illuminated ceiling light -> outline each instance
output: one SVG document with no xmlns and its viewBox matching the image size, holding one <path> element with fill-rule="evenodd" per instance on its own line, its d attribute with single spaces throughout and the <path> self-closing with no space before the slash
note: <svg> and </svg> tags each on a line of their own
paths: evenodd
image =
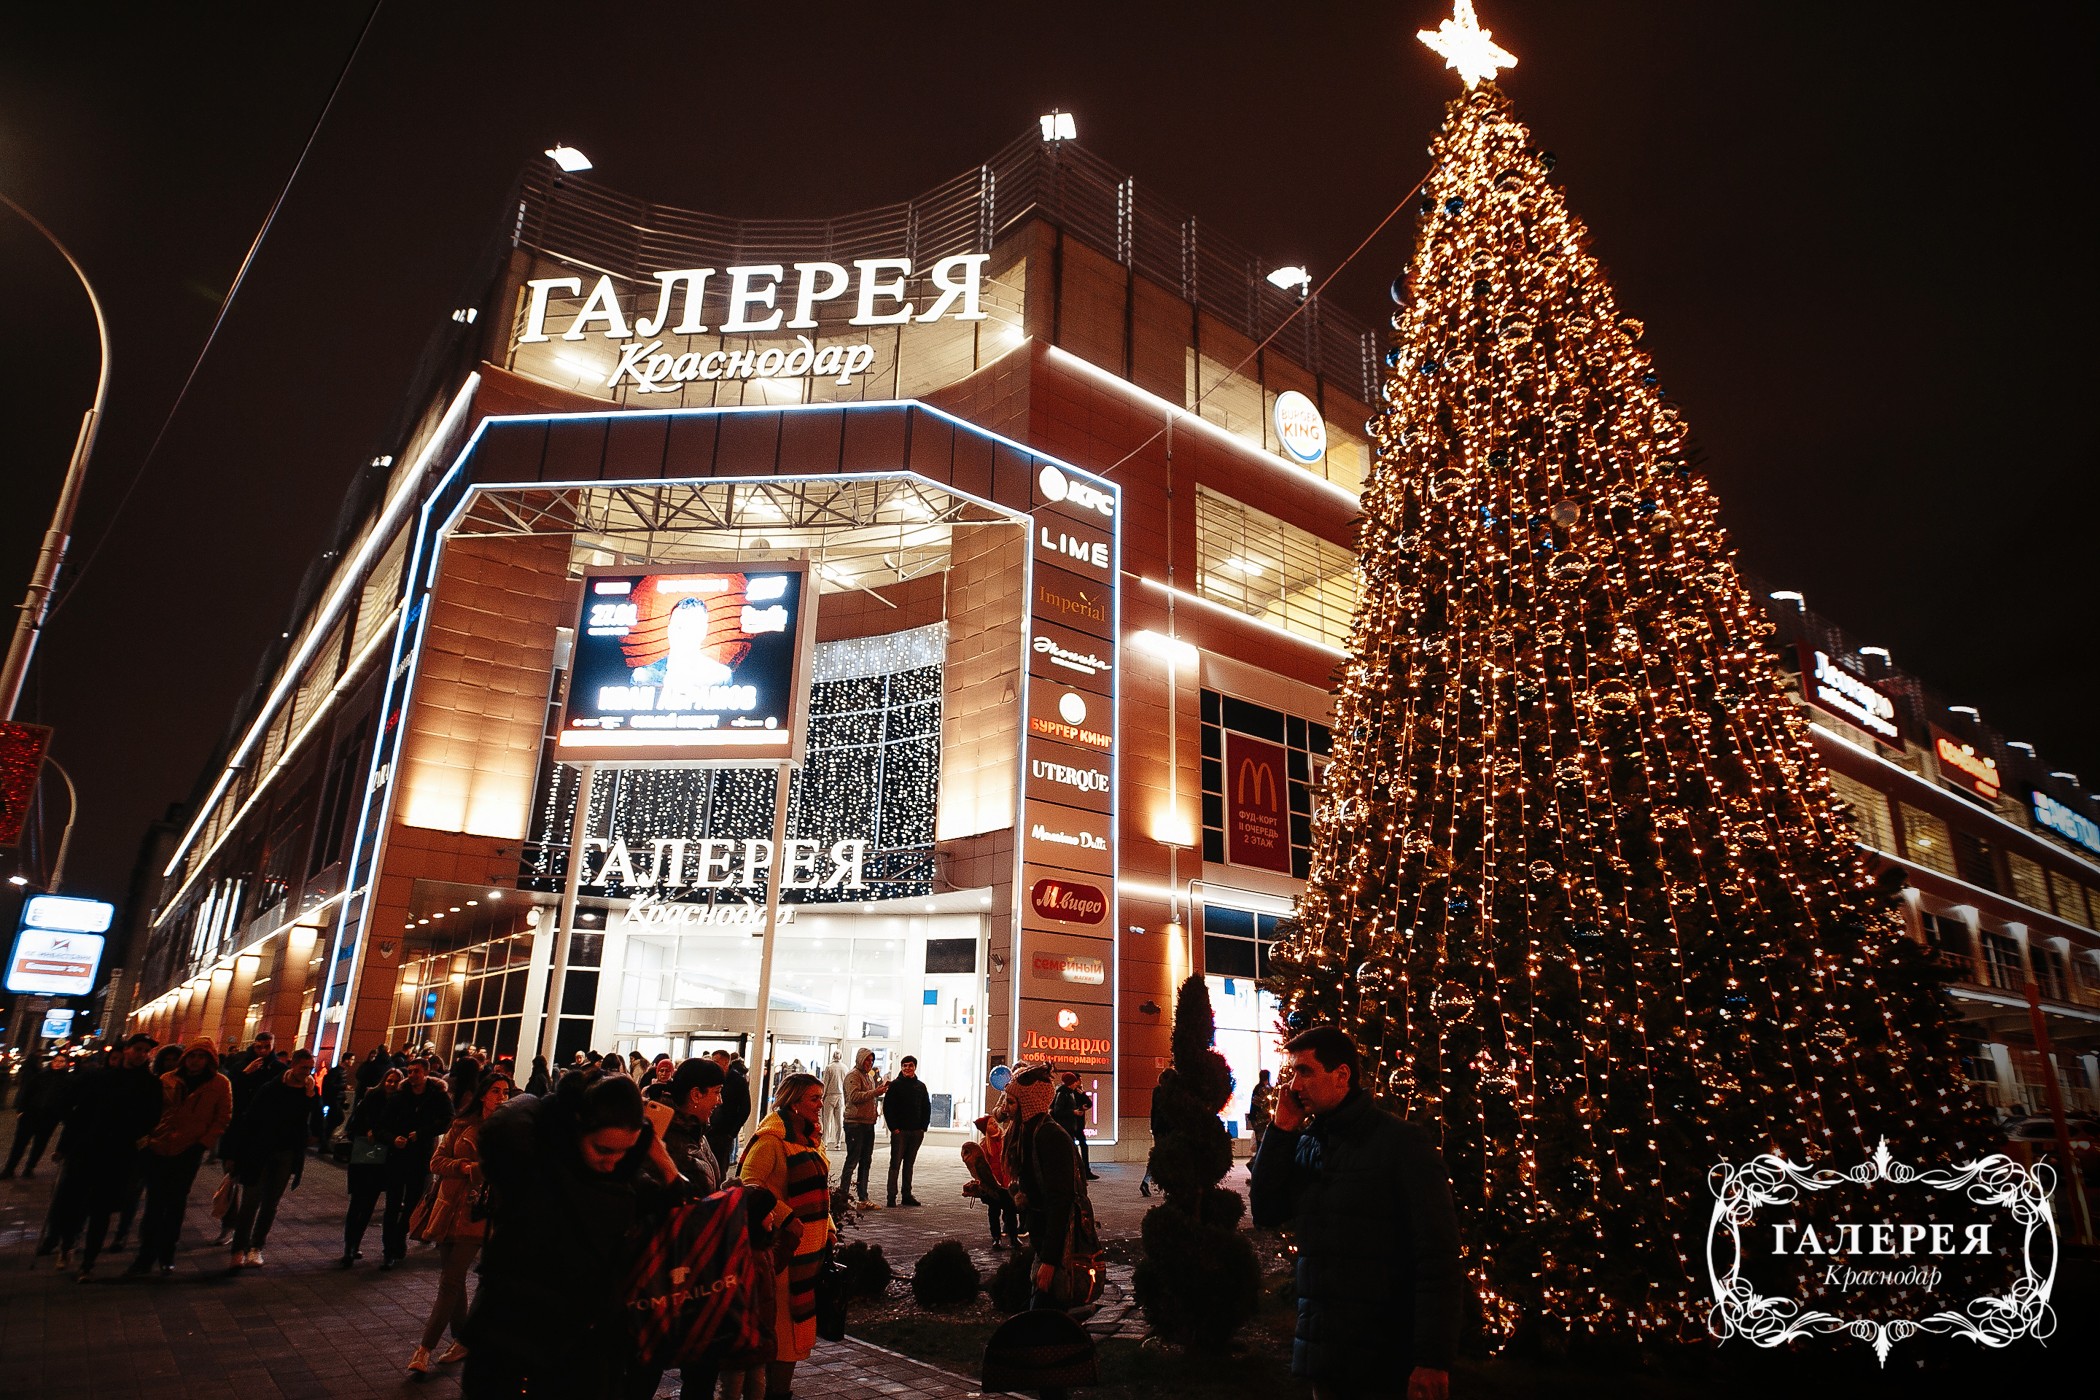
<svg viewBox="0 0 2100 1400">
<path fill-rule="evenodd" d="M 2036 752 L 2035 747 L 2030 743 L 2023 741 L 2007 741 L 2006 748 L 2021 750 L 2030 757 L 2034 757 Z"/>
<path fill-rule="evenodd" d="M 1779 590 L 1768 594 L 1772 600 L 1779 601 L 1791 602 L 1801 607 L 1805 607 L 1804 595 L 1798 591 L 1790 590 Z"/>
<path fill-rule="evenodd" d="M 1974 706 L 1960 705 L 1953 705 L 1947 707 L 1949 713 L 1966 715 L 1972 719 L 1980 720 L 1980 713 Z"/>
<path fill-rule="evenodd" d="M 1193 666 L 1199 661 L 1199 653 L 1194 646 L 1182 640 L 1149 630 L 1140 630 L 1129 637 L 1132 647 L 1167 661 L 1172 664 Z"/>
<path fill-rule="evenodd" d="M 450 906 L 450 912 L 456 913 L 461 912 L 461 906 Z"/>
<path fill-rule="evenodd" d="M 543 152 L 564 173 L 577 173 L 593 169 L 593 164 L 585 154 L 575 147 L 564 144 L 559 144 Z"/>
<path fill-rule="evenodd" d="M 1261 577 L 1265 571 L 1261 564 L 1243 556 L 1233 556 L 1224 561 L 1222 567 L 1238 571 L 1253 577 Z"/>
<path fill-rule="evenodd" d="M 2078 775 L 2072 772 L 2060 770 L 2050 771 L 2048 776 L 2066 780 L 2074 784 L 2079 782 Z"/>
<path fill-rule="evenodd" d="M 487 895 L 487 898 L 492 901 L 500 900 L 502 896 L 502 891 L 498 890 L 490 890 Z"/>
<path fill-rule="evenodd" d="M 478 316 L 478 309 L 473 307 L 456 308 L 450 317 L 454 322 L 472 325 Z"/>
<path fill-rule="evenodd" d="M 1286 265 L 1275 269 L 1267 275 L 1266 281 L 1284 291 L 1295 291 L 1302 296 L 1309 292 L 1311 279 L 1308 269 L 1299 265 Z"/>
<path fill-rule="evenodd" d="M 17 887 L 26 886 L 29 882 L 26 877 L 18 873 L 8 877 L 8 883 Z"/>
<path fill-rule="evenodd" d="M 1453 17 L 1443 21 L 1437 30 L 1417 31 L 1417 39 L 1446 60 L 1446 66 L 1459 74 L 1469 90 L 1484 79 L 1492 81 L 1498 69 L 1516 66 L 1516 57 L 1491 41 L 1491 31 L 1480 28 L 1472 0 L 1455 0 Z"/>
<path fill-rule="evenodd" d="M 1044 142 L 1076 139 L 1076 123 L 1072 114 L 1055 110 L 1038 118 Z"/>
<path fill-rule="evenodd" d="M 1876 657 L 1885 662 L 1891 661 L 1890 653 L 1886 648 L 1878 646 L 1863 646 L 1857 649 L 1857 654 L 1863 657 L 1869 656 Z"/>
</svg>

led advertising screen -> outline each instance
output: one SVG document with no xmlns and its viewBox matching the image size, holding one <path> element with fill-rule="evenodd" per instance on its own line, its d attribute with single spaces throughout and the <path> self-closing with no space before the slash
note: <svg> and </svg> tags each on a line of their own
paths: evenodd
<svg viewBox="0 0 2100 1400">
<path fill-rule="evenodd" d="M 800 758 L 813 601 L 804 564 L 799 562 L 658 572 L 593 571 L 587 574 L 558 746 L 563 760 L 611 763 L 753 764 Z"/>
<path fill-rule="evenodd" d="M 113 922 L 114 906 L 102 901 L 54 896 L 39 896 L 28 899 L 6 969 L 5 986 L 9 992 L 54 995 L 85 995 L 93 992 L 106 939 L 104 935 Z"/>
</svg>

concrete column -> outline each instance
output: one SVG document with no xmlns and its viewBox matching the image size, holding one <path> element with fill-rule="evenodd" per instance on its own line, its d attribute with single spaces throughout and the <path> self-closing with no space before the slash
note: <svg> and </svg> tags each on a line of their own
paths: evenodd
<svg viewBox="0 0 2100 1400">
<path fill-rule="evenodd" d="M 516 1053 L 521 1075 L 529 1075 L 531 1058 L 539 1053 L 543 1027 L 543 1012 L 552 965 L 554 937 L 551 932 L 554 921 L 547 917 L 552 911 L 541 909 L 542 921 L 532 931 L 532 948 Z"/>
<path fill-rule="evenodd" d="M 253 1000 L 254 983 L 261 966 L 261 958 L 253 953 L 236 958 L 225 1001 L 220 1038 L 222 1046 L 245 1042 L 248 1012 Z"/>
<path fill-rule="evenodd" d="M 313 958 L 316 949 L 319 930 L 306 924 L 293 924 L 286 932 L 286 940 L 281 950 L 268 1017 L 271 1028 L 288 1048 L 300 1030 L 299 1019 L 305 995 L 310 984 Z"/>
<path fill-rule="evenodd" d="M 213 1037 L 222 1054 L 229 1048 L 224 1035 L 224 1024 L 228 995 L 234 976 L 232 968 L 214 969 L 209 975 L 208 989 L 204 992 L 200 1014 L 197 1019 L 197 1033 Z"/>
</svg>

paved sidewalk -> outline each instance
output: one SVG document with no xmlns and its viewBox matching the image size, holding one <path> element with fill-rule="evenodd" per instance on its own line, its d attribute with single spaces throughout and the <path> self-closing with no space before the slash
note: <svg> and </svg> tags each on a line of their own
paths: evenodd
<svg viewBox="0 0 2100 1400">
<path fill-rule="evenodd" d="M 175 1275 L 165 1280 L 122 1280 L 131 1252 L 105 1254 L 95 1282 L 82 1286 L 32 1255 L 58 1171 L 47 1159 L 35 1180 L 0 1182 L 0 1395 L 49 1400 L 257 1400 L 414 1395 L 434 1400 L 458 1394 L 455 1374 L 412 1382 L 403 1369 L 436 1290 L 435 1252 L 417 1245 L 401 1269 L 378 1272 L 378 1220 L 366 1238 L 368 1262 L 340 1271 L 344 1175 L 331 1161 L 310 1162 L 302 1188 L 285 1196 L 262 1270 L 228 1272 L 228 1251 L 208 1245 L 215 1226 L 206 1207 L 220 1174 L 210 1166 L 198 1175 Z M 961 1193 L 960 1141 L 935 1138 L 921 1154 L 915 1190 L 924 1207 L 868 1212 L 845 1236 L 881 1243 L 895 1270 L 908 1274 L 920 1254 L 944 1238 L 963 1239 L 987 1275 L 1002 1257 L 989 1250 L 985 1213 Z M 797 1372 L 796 1396 L 866 1400 L 907 1394 L 949 1400 L 976 1394 L 975 1382 L 851 1340 L 821 1346 Z M 1096 1164 L 1103 1177 L 1092 1188 L 1105 1239 L 1134 1236 L 1143 1211 L 1158 1200 L 1139 1197 L 1136 1164 Z M 1143 1335 L 1128 1301 L 1127 1270 L 1121 1270 L 1090 1326 L 1099 1334 Z M 0 1143 L 12 1133 L 13 1113 L 0 1113 Z M 877 1148 L 876 1170 L 887 1170 L 886 1146 Z"/>
</svg>

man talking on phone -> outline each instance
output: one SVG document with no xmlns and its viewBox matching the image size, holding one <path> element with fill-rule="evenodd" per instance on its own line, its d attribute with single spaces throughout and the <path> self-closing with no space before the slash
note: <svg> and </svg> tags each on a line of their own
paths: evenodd
<svg viewBox="0 0 2100 1400">
<path fill-rule="evenodd" d="M 1335 1026 L 1317 1026 L 1286 1043 L 1289 1079 L 1276 1096 L 1272 1121 L 1250 1169 L 1250 1207 L 1256 1226 L 1294 1228 L 1298 1319 L 1292 1357 L 1292 1372 L 1311 1381 L 1314 1400 L 1446 1400 L 1458 1329 L 1461 1275 L 1456 1214 L 1442 1157 L 1426 1131 L 1388 1112 L 1362 1087 L 1362 1054 L 1349 1036 Z"/>
</svg>

